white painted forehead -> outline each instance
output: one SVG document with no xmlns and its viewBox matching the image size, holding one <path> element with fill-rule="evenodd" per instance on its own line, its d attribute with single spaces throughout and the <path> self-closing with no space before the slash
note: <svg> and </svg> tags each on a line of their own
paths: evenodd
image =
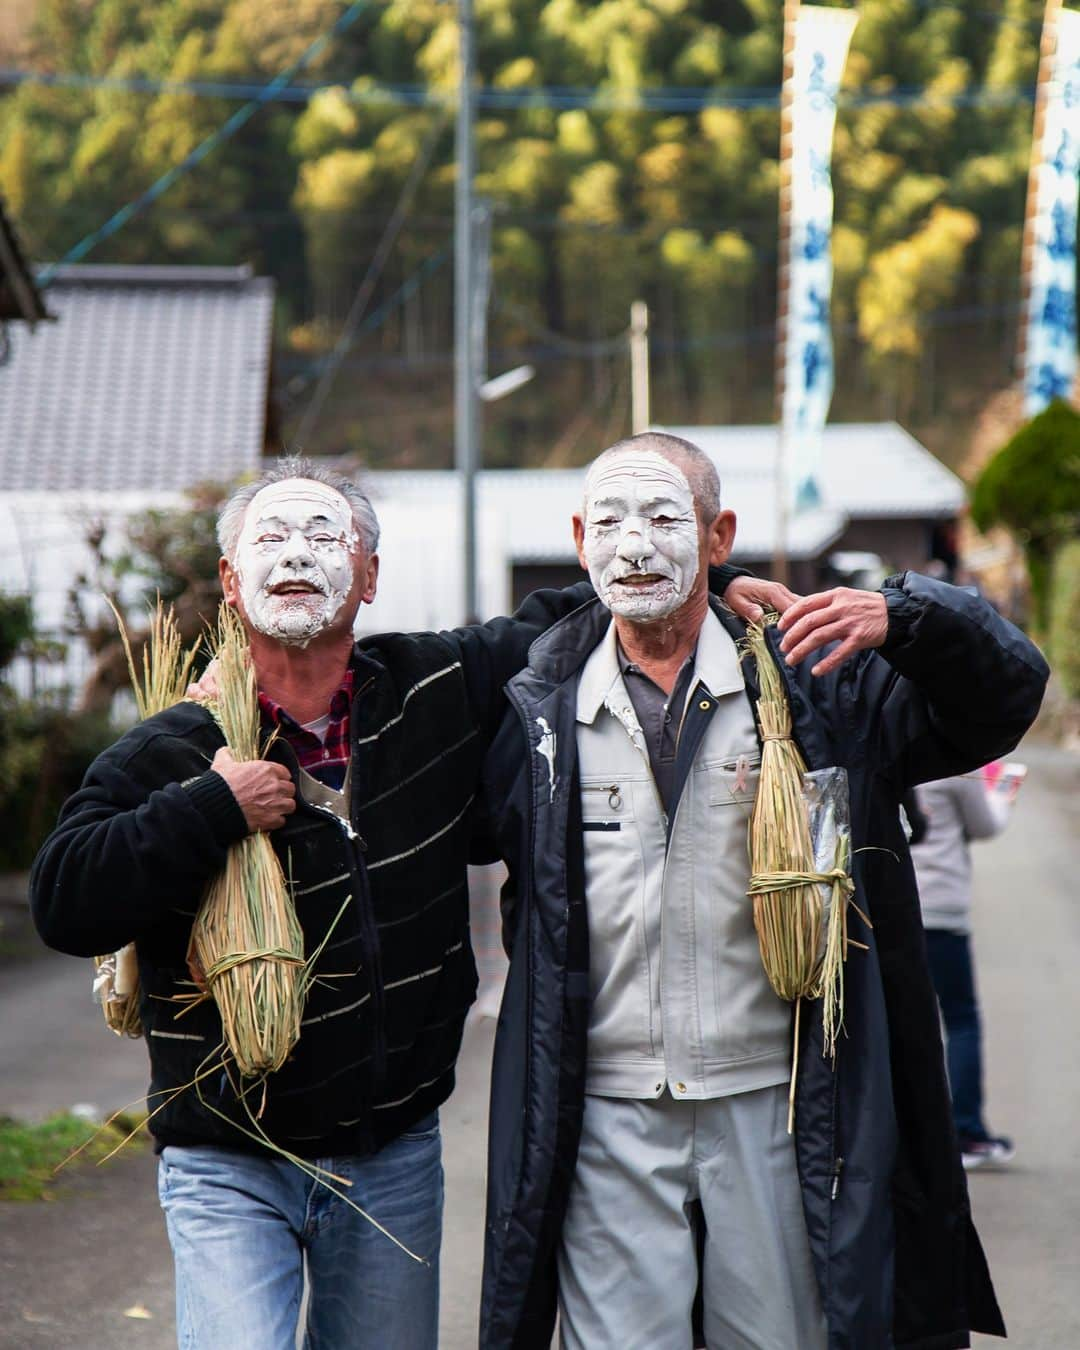
<svg viewBox="0 0 1080 1350">
<path fill-rule="evenodd" d="M 627 478 L 636 480 L 641 487 L 647 486 L 652 490 L 664 490 L 693 497 L 688 480 L 677 465 L 654 451 L 626 449 L 591 467 L 586 479 L 585 491 L 586 501 L 593 499 L 603 492 L 616 487 L 625 488 Z"/>
<path fill-rule="evenodd" d="M 249 526 L 260 520 L 286 511 L 290 514 L 301 513 L 308 516 L 323 515 L 347 527 L 352 523 L 351 507 L 342 494 L 333 488 L 309 479 L 297 478 L 284 480 L 270 484 L 261 489 L 251 501 L 245 514 L 245 524 Z"/>
</svg>

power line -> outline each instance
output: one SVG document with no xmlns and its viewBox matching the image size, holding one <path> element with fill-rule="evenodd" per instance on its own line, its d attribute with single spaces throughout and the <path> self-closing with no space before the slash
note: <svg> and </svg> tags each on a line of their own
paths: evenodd
<svg viewBox="0 0 1080 1350">
<path fill-rule="evenodd" d="M 341 332 L 321 374 L 308 406 L 304 411 L 296 436 L 297 443 L 303 450 L 308 436 L 319 416 L 345 354 L 352 342 L 356 328 L 408 214 L 421 180 L 429 165 L 436 145 L 449 119 L 449 110 L 444 108 L 429 133 L 426 141 L 413 164 L 398 201 L 385 229 L 350 308 Z"/>
<path fill-rule="evenodd" d="M 144 77 L 91 76 L 73 72 L 36 72 L 9 68 L 0 70 L 0 85 L 40 84 L 45 86 L 153 94 L 175 94 L 222 99 L 250 98 L 256 106 L 268 101 L 303 104 L 326 90 L 338 89 L 347 101 L 360 105 L 395 103 L 418 107 L 439 106 L 449 103 L 450 96 L 418 84 L 385 84 L 359 90 L 332 83 L 291 85 L 289 81 L 296 65 L 267 86 L 240 81 L 182 81 Z M 475 92 L 476 106 L 496 112 L 535 108 L 605 112 L 696 112 L 711 107 L 743 110 L 779 107 L 780 87 L 657 87 L 626 91 L 577 86 L 554 85 L 512 89 L 484 86 Z M 907 86 L 880 92 L 840 91 L 837 102 L 840 109 L 877 106 L 918 107 L 1009 107 L 1034 101 L 1034 84 L 946 93 L 924 86 Z"/>
<path fill-rule="evenodd" d="M 230 138 L 247 123 L 263 104 L 273 99 L 277 90 L 289 85 L 296 73 L 307 65 L 336 37 L 348 30 L 372 0 L 355 0 L 330 28 L 317 37 L 300 56 L 271 81 L 260 89 L 256 96 L 230 116 L 226 122 L 198 145 L 178 164 L 164 174 L 141 195 L 121 208 L 100 227 L 84 237 L 58 261 L 45 268 L 37 277 L 38 285 L 44 288 L 51 282 L 59 266 L 79 261 L 101 242 L 116 233 L 168 190 L 178 179 L 204 159 L 219 145 Z"/>
</svg>

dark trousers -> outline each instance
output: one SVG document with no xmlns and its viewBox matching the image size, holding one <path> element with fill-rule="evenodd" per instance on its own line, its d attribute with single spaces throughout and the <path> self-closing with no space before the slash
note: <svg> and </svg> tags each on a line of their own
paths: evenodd
<svg viewBox="0 0 1080 1350">
<path fill-rule="evenodd" d="M 988 1134 L 982 1118 L 982 1069 L 981 1028 L 969 934 L 927 928 L 925 932 L 931 975 L 938 999 L 945 1028 L 946 1053 L 956 1130 L 961 1139 L 984 1140 Z"/>
</svg>

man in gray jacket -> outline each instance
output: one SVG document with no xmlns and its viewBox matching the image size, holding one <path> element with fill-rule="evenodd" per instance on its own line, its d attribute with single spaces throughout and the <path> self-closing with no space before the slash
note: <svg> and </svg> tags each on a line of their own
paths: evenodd
<svg viewBox="0 0 1080 1350">
<path fill-rule="evenodd" d="M 970 1169 L 1007 1163 L 1015 1153 L 1011 1139 L 993 1135 L 984 1123 L 981 1025 L 971 948 L 972 870 L 969 842 L 992 837 L 1005 829 L 1018 778 L 999 778 L 992 787 L 979 772 L 924 784 L 915 789 L 916 803 L 926 823 L 921 838 L 910 847 L 919 890 L 930 968 L 945 1028 L 948 1069 L 954 1116 L 964 1167 Z"/>
<path fill-rule="evenodd" d="M 510 705 L 485 764 L 485 794 L 499 849 L 511 869 L 503 916 L 511 959 L 494 1054 L 481 1344 L 485 1350 L 548 1350 L 557 1301 L 563 1345 L 571 1350 L 688 1350 L 700 1270 L 707 1345 L 772 1350 L 954 1350 L 969 1343 L 969 1329 L 1004 1332 L 971 1216 L 951 1125 L 937 1017 L 897 803 L 913 782 L 965 771 L 1013 746 L 1036 712 L 1047 672 L 1037 650 L 974 596 L 908 573 L 874 593 L 839 589 L 795 602 L 766 637 L 792 709 L 794 736 L 810 769 L 841 766 L 848 772 L 856 900 L 871 920 L 845 968 L 845 1031 L 833 1059 L 823 1054 L 820 1000 L 803 1009 L 794 1135 L 785 1132 L 792 1021 L 763 974 L 748 897 L 747 819 L 759 771 L 755 666 L 737 656 L 742 625 L 706 596 L 704 572 L 729 554 L 735 526 L 707 455 L 677 438 L 650 433 L 616 444 L 590 466 L 575 542 L 598 595 L 531 645 L 529 667 L 506 686 Z"/>
</svg>

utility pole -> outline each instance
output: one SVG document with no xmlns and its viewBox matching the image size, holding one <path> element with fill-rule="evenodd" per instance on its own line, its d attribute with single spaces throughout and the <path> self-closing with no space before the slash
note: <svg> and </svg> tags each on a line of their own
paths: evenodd
<svg viewBox="0 0 1080 1350">
<path fill-rule="evenodd" d="M 473 223 L 474 133 L 474 41 L 472 0 L 458 0 L 459 46 L 459 91 L 456 129 L 455 242 L 455 466 L 461 478 L 463 506 L 463 546 L 464 618 L 467 622 L 478 618 L 476 554 L 476 475 L 478 456 L 478 414 L 475 331 L 473 318 L 474 263 Z"/>
<path fill-rule="evenodd" d="M 644 301 L 638 300 L 631 304 L 630 347 L 631 375 L 631 428 L 634 435 L 647 430 L 650 424 L 649 357 L 648 344 L 648 307 Z"/>
</svg>

